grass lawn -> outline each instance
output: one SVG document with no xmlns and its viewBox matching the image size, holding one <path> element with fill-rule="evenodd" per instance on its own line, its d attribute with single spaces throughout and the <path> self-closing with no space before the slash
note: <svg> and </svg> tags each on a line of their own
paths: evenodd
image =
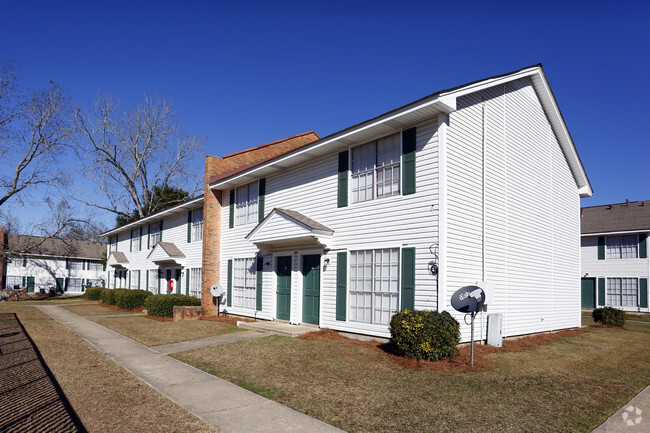
<svg viewBox="0 0 650 433">
<path fill-rule="evenodd" d="M 513 431 L 547 432 L 552 431 L 590 431 L 650 383 L 650 323 L 629 323 L 626 330 L 599 328 L 588 328 L 583 332 L 519 351 L 509 352 L 481 346 L 476 349 L 479 368 L 451 368 L 435 371 L 405 367 L 397 358 L 384 352 L 375 344 L 320 339 L 312 340 L 274 336 L 222 346 L 209 347 L 172 355 L 179 359 L 350 432 Z M 505 340 L 504 349 L 525 343 L 525 339 Z M 420 363 L 420 367 L 438 368 L 427 363 Z"/>
<path fill-rule="evenodd" d="M 174 343 L 222 335 L 243 330 L 235 326 L 220 322 L 200 320 L 190 321 L 165 322 L 153 320 L 144 316 L 123 316 L 121 317 L 95 317 L 90 319 L 99 324 L 137 341 L 147 346 L 154 346 Z"/>
<path fill-rule="evenodd" d="M 20 301 L 10 301 L 8 302 L 0 301 L 0 308 L 13 308 L 17 306 L 38 305 L 50 305 L 71 304 L 82 303 L 86 302 L 83 294 L 78 295 L 60 296 L 25 299 Z"/>
<path fill-rule="evenodd" d="M 139 432 L 143 433 L 156 432 L 215 432 L 210 426 L 175 404 L 136 378 L 99 352 L 75 334 L 34 307 L 11 308 L 22 301 L 0 309 L 2 313 L 16 313 L 54 375 L 78 416 L 89 432 Z"/>
<path fill-rule="evenodd" d="M 129 314 L 142 314 L 137 311 L 132 312 L 115 309 L 104 305 L 97 302 L 88 302 L 83 304 L 78 305 L 74 305 L 62 306 L 61 308 L 65 309 L 71 312 L 80 316 L 99 316 L 106 315 Z"/>
</svg>

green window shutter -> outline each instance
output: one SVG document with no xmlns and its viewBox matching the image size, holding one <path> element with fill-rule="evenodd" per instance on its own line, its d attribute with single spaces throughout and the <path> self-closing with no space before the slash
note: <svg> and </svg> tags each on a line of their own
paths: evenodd
<svg viewBox="0 0 650 433">
<path fill-rule="evenodd" d="M 598 260 L 604 260 L 605 258 L 605 237 L 598 237 Z"/>
<path fill-rule="evenodd" d="M 256 277 L 256 311 L 262 311 L 262 306 L 263 272 L 263 259 L 261 256 L 257 258 Z"/>
<path fill-rule="evenodd" d="M 22 278 L 22 283 L 21 287 L 25 287 L 26 285 L 26 278 L 24 275 Z"/>
<path fill-rule="evenodd" d="M 401 310 L 414 310 L 415 280 L 415 248 L 402 248 L 402 279 Z"/>
<path fill-rule="evenodd" d="M 639 300 L 641 309 L 642 308 L 648 308 L 648 286 L 647 288 L 648 279 L 646 278 L 640 278 L 639 282 L 640 290 L 640 296 Z"/>
<path fill-rule="evenodd" d="M 157 270 L 158 274 L 158 294 L 160 294 L 161 282 L 162 276 L 161 278 L 161 273 L 160 269 Z"/>
<path fill-rule="evenodd" d="M 266 180 L 267 179 L 263 178 L 259 180 L 259 186 L 258 209 L 258 222 L 261 222 L 264 218 L 265 217 L 264 210 L 265 202 L 266 184 Z"/>
<path fill-rule="evenodd" d="M 234 213 L 235 205 L 234 207 L 235 197 L 235 190 L 234 188 L 230 190 L 230 194 L 229 199 L 230 197 L 229 208 L 229 228 L 233 228 L 234 226 Z"/>
<path fill-rule="evenodd" d="M 68 288 L 69 280 L 71 278 L 65 278 L 64 283 L 64 292 L 67 292 Z"/>
<path fill-rule="evenodd" d="M 116 271 L 114 271 L 113 274 L 113 281 L 114 279 L 113 284 L 114 282 L 113 287 L 114 289 L 116 285 Z"/>
<path fill-rule="evenodd" d="M 338 164 L 338 183 L 337 206 L 340 207 L 348 207 L 348 181 L 349 159 L 349 151 L 347 150 L 339 153 Z"/>
<path fill-rule="evenodd" d="M 192 211 L 190 210 L 187 215 L 187 243 L 191 243 L 191 237 L 192 217 Z"/>
<path fill-rule="evenodd" d="M 146 275 L 146 285 L 145 290 L 149 290 L 149 273 L 151 273 L 147 270 L 145 271 Z"/>
<path fill-rule="evenodd" d="M 159 227 L 159 233 L 160 233 L 159 237 L 159 241 L 162 242 L 163 240 L 163 222 L 161 219 Z"/>
<path fill-rule="evenodd" d="M 138 245 L 139 251 L 143 250 L 142 249 L 142 238 L 143 234 L 142 232 L 142 228 L 140 228 L 140 232 L 138 238 L 139 247 Z"/>
<path fill-rule="evenodd" d="M 416 177 L 416 128 L 415 127 L 402 131 L 402 195 L 408 195 L 416 192 L 416 185 L 415 181 Z"/>
<path fill-rule="evenodd" d="M 337 265 L 336 288 L 336 320 L 341 321 L 346 321 L 347 297 L 347 252 L 339 252 L 337 255 Z"/>
<path fill-rule="evenodd" d="M 189 268 L 186 268 L 185 273 L 186 271 L 186 282 L 185 289 L 186 293 L 185 294 L 189 296 L 190 277 L 190 272 Z"/>
<path fill-rule="evenodd" d="M 25 257 L 23 257 L 22 266 L 25 267 L 26 267 L 27 262 L 27 258 Z M 66 265 L 67 267 L 67 263 L 68 263 L 66 258 Z"/>
<path fill-rule="evenodd" d="M 66 269 L 69 269 L 70 267 L 69 263 L 69 259 L 66 259 Z"/>
<path fill-rule="evenodd" d="M 130 235 L 130 252 L 132 252 L 133 248 L 133 230 L 131 230 Z"/>
<path fill-rule="evenodd" d="M 82 279 L 82 291 L 84 291 L 85 283 L 86 280 L 84 279 Z"/>
<path fill-rule="evenodd" d="M 605 278 L 598 278 L 598 305 L 600 306 L 604 306 L 605 304 Z"/>
<path fill-rule="evenodd" d="M 232 288 L 233 260 L 229 258 L 228 262 L 227 279 L 227 306 L 232 306 Z"/>
<path fill-rule="evenodd" d="M 139 269 L 137 272 L 138 288 L 138 289 L 142 289 L 141 284 L 141 272 Z"/>
<path fill-rule="evenodd" d="M 132 271 L 127 271 L 126 273 L 126 277 L 128 280 L 128 288 L 131 289 L 131 275 Z"/>
<path fill-rule="evenodd" d="M 647 234 L 644 233 L 639 235 L 639 258 L 647 258 Z"/>
<path fill-rule="evenodd" d="M 150 238 L 151 230 L 151 226 L 150 223 L 147 227 L 148 230 L 146 231 L 148 232 L 147 237 L 147 249 L 150 249 Z"/>
<path fill-rule="evenodd" d="M 104 261 L 103 266 L 103 271 L 106 271 L 106 264 Z"/>
<path fill-rule="evenodd" d="M 175 278 L 177 283 L 176 286 L 176 294 L 181 294 L 182 289 L 181 285 L 182 286 L 181 282 L 182 282 L 181 274 L 181 270 L 179 269 L 177 269 L 175 273 Z"/>
</svg>

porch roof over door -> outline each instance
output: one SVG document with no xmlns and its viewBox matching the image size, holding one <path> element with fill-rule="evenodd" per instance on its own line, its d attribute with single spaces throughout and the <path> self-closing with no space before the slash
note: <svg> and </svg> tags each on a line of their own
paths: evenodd
<svg viewBox="0 0 650 433">
<path fill-rule="evenodd" d="M 305 247 L 328 248 L 330 244 L 334 231 L 328 227 L 298 212 L 286 209 L 275 208 L 245 237 L 259 249 L 269 251 L 290 247 Z"/>
</svg>

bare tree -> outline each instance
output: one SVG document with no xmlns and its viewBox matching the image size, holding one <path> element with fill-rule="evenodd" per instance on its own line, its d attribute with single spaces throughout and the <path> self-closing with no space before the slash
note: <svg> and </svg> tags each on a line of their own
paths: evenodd
<svg viewBox="0 0 650 433">
<path fill-rule="evenodd" d="M 166 194 L 154 194 L 154 191 L 166 191 L 181 187 L 192 195 L 199 190 L 201 169 L 196 163 L 206 137 L 196 135 L 190 136 L 183 133 L 171 103 L 162 97 L 148 95 L 133 109 L 118 113 L 119 104 L 107 95 L 99 95 L 90 114 L 77 110 L 77 123 L 84 139 L 87 152 L 84 166 L 85 176 L 92 178 L 104 201 L 99 201 L 89 193 L 86 199 L 79 199 L 85 203 L 113 213 L 119 218 L 141 218 L 161 210 L 161 198 Z"/>
<path fill-rule="evenodd" d="M 35 91 L 26 95 L 17 87 L 14 62 L 0 63 L 0 155 L 4 159 L 0 173 L 0 206 L 13 197 L 20 200 L 22 191 L 41 185 L 50 185 L 63 182 L 65 178 L 59 169 L 57 162 L 74 133 L 74 125 L 70 104 L 61 87 L 50 82 L 49 87 Z"/>
</svg>

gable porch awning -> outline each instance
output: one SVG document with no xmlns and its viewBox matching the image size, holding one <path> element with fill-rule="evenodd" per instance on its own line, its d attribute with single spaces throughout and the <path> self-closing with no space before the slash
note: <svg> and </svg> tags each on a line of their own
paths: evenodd
<svg viewBox="0 0 650 433">
<path fill-rule="evenodd" d="M 113 251 L 110 255 L 107 260 L 107 265 L 115 269 L 128 269 L 129 262 L 126 256 L 123 252 Z"/>
<path fill-rule="evenodd" d="M 182 252 L 180 249 L 170 242 L 158 242 L 154 247 L 147 257 L 150 260 L 155 264 L 159 266 L 184 266 L 186 256 Z"/>
<path fill-rule="evenodd" d="M 286 209 L 275 208 L 245 237 L 260 250 L 269 251 L 291 247 L 314 248 L 329 248 L 334 231 L 322 224 L 298 212 Z"/>
</svg>

